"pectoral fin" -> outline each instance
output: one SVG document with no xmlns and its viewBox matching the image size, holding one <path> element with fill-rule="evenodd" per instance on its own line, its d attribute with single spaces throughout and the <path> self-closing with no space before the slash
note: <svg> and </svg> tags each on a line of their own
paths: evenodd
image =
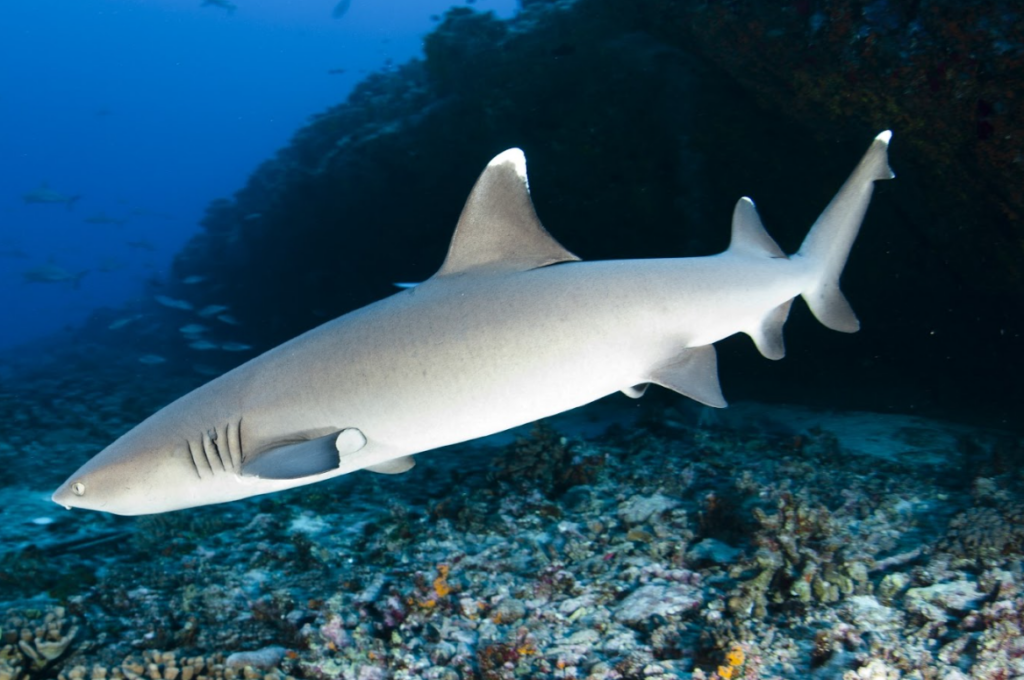
<svg viewBox="0 0 1024 680">
<path fill-rule="evenodd" d="M 637 399 L 643 396 L 649 385 L 649 383 L 642 383 L 622 389 L 622 393 L 631 398 Z"/>
<path fill-rule="evenodd" d="M 415 466 L 415 462 L 412 456 L 405 456 L 387 461 L 382 463 L 364 468 L 366 470 L 377 473 L 386 474 L 398 474 L 406 472 Z"/>
<path fill-rule="evenodd" d="M 314 439 L 287 443 L 263 452 L 252 460 L 243 463 L 241 469 L 243 476 L 254 476 L 266 479 L 296 479 L 324 474 L 338 468 L 343 457 L 357 452 L 366 445 L 366 437 L 356 428 L 347 428 L 338 432 Z"/>
</svg>

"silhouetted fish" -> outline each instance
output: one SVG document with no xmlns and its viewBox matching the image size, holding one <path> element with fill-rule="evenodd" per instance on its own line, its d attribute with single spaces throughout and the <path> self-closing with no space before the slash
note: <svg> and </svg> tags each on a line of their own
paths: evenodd
<svg viewBox="0 0 1024 680">
<path fill-rule="evenodd" d="M 218 7 L 226 10 L 228 14 L 233 14 L 237 7 L 238 6 L 228 0 L 203 0 L 200 6 L 203 7 Z"/>
<path fill-rule="evenodd" d="M 141 313 L 131 316 L 119 318 L 108 325 L 108 330 L 118 330 L 132 323 L 142 317 Z"/>
<path fill-rule="evenodd" d="M 89 271 L 85 270 L 76 273 L 72 273 L 61 267 L 52 263 L 47 263 L 21 273 L 26 283 L 56 283 L 71 282 L 76 290 L 79 286 L 81 279 Z"/>
<path fill-rule="evenodd" d="M 42 182 L 36 189 L 26 193 L 22 196 L 25 203 L 48 204 L 65 204 L 68 209 L 71 209 L 76 201 L 80 199 L 81 195 L 67 195 L 56 192 L 49 188 L 46 182 Z"/>
<path fill-rule="evenodd" d="M 351 4 L 351 0 L 339 0 L 332 11 L 332 17 L 336 19 L 340 19 L 346 14 L 349 9 Z"/>
<path fill-rule="evenodd" d="M 128 221 L 124 219 L 119 219 L 108 216 L 102 211 L 84 219 L 84 222 L 91 224 L 102 225 L 108 224 L 118 226 L 124 226 Z"/>
<path fill-rule="evenodd" d="M 126 243 L 129 247 L 137 249 L 146 250 L 152 252 L 156 251 L 157 247 L 151 242 L 147 240 L 134 240 L 132 241 L 127 241 Z"/>
<path fill-rule="evenodd" d="M 185 300 L 181 300 L 162 295 L 157 295 L 153 297 L 155 301 L 164 306 L 171 308 L 179 309 L 188 311 L 193 309 L 193 305 Z"/>
<path fill-rule="evenodd" d="M 205 307 L 198 311 L 199 316 L 206 318 L 216 315 L 229 309 L 227 306 L 213 304 Z"/>
</svg>

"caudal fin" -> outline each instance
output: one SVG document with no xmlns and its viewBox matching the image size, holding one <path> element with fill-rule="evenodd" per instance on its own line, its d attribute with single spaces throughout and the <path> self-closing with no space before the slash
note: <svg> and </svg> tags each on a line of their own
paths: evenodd
<svg viewBox="0 0 1024 680">
<path fill-rule="evenodd" d="M 839 280 L 873 193 L 873 185 L 876 180 L 890 179 L 895 176 L 888 164 L 887 150 L 892 131 L 884 131 L 877 136 L 853 172 L 811 228 L 800 248 L 793 258 L 805 258 L 813 274 L 813 279 L 801 295 L 817 319 L 828 328 L 843 332 L 859 331 L 859 321 L 840 289 Z"/>
</svg>

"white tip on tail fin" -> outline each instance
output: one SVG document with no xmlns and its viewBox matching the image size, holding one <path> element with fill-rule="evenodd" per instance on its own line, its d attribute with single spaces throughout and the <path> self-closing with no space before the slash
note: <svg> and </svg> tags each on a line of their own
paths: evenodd
<svg viewBox="0 0 1024 680">
<path fill-rule="evenodd" d="M 844 332 L 859 331 L 859 321 L 839 288 L 839 280 L 873 193 L 873 185 L 876 180 L 890 179 L 895 176 L 888 164 L 887 151 L 892 131 L 884 131 L 877 136 L 851 175 L 815 222 L 794 258 L 805 258 L 814 278 L 803 292 L 802 296 L 817 319 L 828 328 Z"/>
</svg>

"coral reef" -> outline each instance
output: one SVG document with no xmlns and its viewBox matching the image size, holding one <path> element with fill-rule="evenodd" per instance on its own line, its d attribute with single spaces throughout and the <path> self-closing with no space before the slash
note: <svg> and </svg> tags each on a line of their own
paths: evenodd
<svg viewBox="0 0 1024 680">
<path fill-rule="evenodd" d="M 72 645 L 80 635 L 77 617 L 68 614 L 65 608 L 51 605 L 39 609 L 27 608 L 6 610 L 0 625 L 0 677 L 4 680 L 20 680 L 24 678 L 46 677 L 54 668 L 58 668 L 73 649 Z"/>
<path fill-rule="evenodd" d="M 47 581 L 33 578 L 21 585 L 34 600 L 10 602 L 0 635 L 0 676 L 11 680 L 129 678 L 431 678 L 461 680 L 537 677 L 609 679 L 657 678 L 922 677 L 996 679 L 1020 670 L 1022 627 L 1021 477 L 991 462 L 1021 446 L 1014 437 L 901 418 L 847 416 L 740 407 L 742 428 L 651 405 L 640 424 L 587 440 L 555 423 L 539 426 L 495 450 L 475 445 L 432 454 L 404 476 L 353 474 L 321 485 L 314 499 L 305 491 L 135 520 L 116 551 L 100 549 L 79 564 L 91 574 L 57 605 L 43 599 Z M 73 514 L 81 534 L 109 530 L 101 514 Z M 949 484 L 966 463 L 986 475 Z M 796 434 L 773 423 L 802 423 Z"/>
</svg>

